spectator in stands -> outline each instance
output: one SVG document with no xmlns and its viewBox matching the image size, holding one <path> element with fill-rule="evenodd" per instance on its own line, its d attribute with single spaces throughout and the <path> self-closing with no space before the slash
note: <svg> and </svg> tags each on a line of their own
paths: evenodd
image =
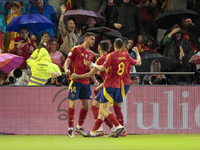
<svg viewBox="0 0 200 150">
<path fill-rule="evenodd" d="M 0 70 L 0 85 L 4 85 L 7 78 L 7 74 L 2 70 Z"/>
<path fill-rule="evenodd" d="M 128 42 L 127 47 L 126 47 L 129 53 L 130 57 L 134 58 L 135 59 L 136 59 L 136 55 L 134 51 L 132 49 L 134 45 L 134 41 L 132 39 L 128 39 Z"/>
<path fill-rule="evenodd" d="M 46 0 L 36 0 L 36 4 L 38 5 L 31 7 L 32 8 L 28 11 L 32 14 L 38 14 L 43 15 L 53 22 L 54 26 L 55 27 L 45 30 L 49 32 L 50 36 L 50 38 L 55 37 L 57 32 L 56 33 L 57 27 L 57 20 L 55 11 L 53 7 L 47 4 Z M 35 43 L 39 43 L 40 41 L 41 36 L 44 31 L 40 31 L 42 32 L 37 32 L 33 33 L 33 31 L 31 34 L 31 38 L 35 41 L 37 42 Z"/>
<path fill-rule="evenodd" d="M 21 1 L 20 5 L 21 4 L 22 7 L 23 5 L 22 10 L 22 14 L 28 14 L 30 8 L 30 4 L 29 1 L 25 0 L 27 1 Z"/>
<path fill-rule="evenodd" d="M 157 29 L 156 25 L 153 20 L 154 20 L 153 16 L 154 12 L 155 7 L 156 9 L 157 4 L 157 0 L 135 0 L 137 4 L 137 5 L 140 9 L 142 21 L 142 24 L 145 31 L 145 34 L 149 34 L 149 35 L 153 36 L 154 39 L 156 39 L 157 35 Z"/>
<path fill-rule="evenodd" d="M 60 16 L 61 15 L 61 11 L 60 7 L 63 3 L 65 6 L 65 1 L 67 0 L 47 0 L 47 4 L 53 6 L 54 9 L 58 20 Z"/>
<path fill-rule="evenodd" d="M 47 48 L 46 48 L 48 51 L 50 55 L 52 63 L 53 63 L 59 66 L 59 67 L 62 73 L 63 71 L 63 67 L 65 60 L 65 58 L 62 52 L 58 51 L 59 49 L 59 44 L 56 39 L 53 38 L 49 40 L 47 44 Z"/>
<path fill-rule="evenodd" d="M 57 72 L 60 76 L 61 74 L 61 72 L 59 68 L 56 64 L 52 63 L 50 56 L 48 52 L 45 48 L 43 48 L 35 50 L 31 56 L 27 61 L 27 63 L 30 67 L 32 73 L 32 77 L 31 77 L 28 85 L 31 86 L 40 86 L 45 85 L 49 78 L 51 78 L 53 73 Z"/>
<path fill-rule="evenodd" d="M 194 55 L 194 50 L 193 50 L 189 41 L 184 39 L 184 33 L 182 29 L 178 26 L 176 26 L 175 29 L 170 32 L 164 39 L 164 43 L 166 43 L 166 45 L 164 51 L 164 56 L 170 58 L 173 62 L 170 68 L 170 71 L 175 72 L 189 72 L 194 71 L 194 66 L 188 62 L 190 58 Z M 189 75 L 171 75 L 170 80 L 170 84 L 177 84 L 178 82 L 182 82 L 191 83 L 191 80 Z"/>
<path fill-rule="evenodd" d="M 114 7 L 111 14 L 110 21 L 111 28 L 117 29 L 122 35 L 123 36 L 128 38 L 129 39 L 133 39 L 136 44 L 136 40 L 137 41 L 141 42 L 142 40 L 143 29 L 142 26 L 142 22 L 139 8 L 130 1 L 132 0 L 123 0 L 122 4 L 114 6 Z"/>
<path fill-rule="evenodd" d="M 166 84 L 167 82 L 166 76 L 164 75 L 156 74 L 158 75 L 154 74 L 149 74 L 144 76 L 142 84 L 151 84 L 149 85 L 156 84 Z M 153 60 L 150 66 L 150 72 L 160 72 L 161 68 L 161 64 L 159 60 L 155 59 L 156 60 Z"/>
<path fill-rule="evenodd" d="M 11 9 L 11 14 L 8 15 L 6 19 L 7 26 L 15 17 L 22 15 L 22 11 L 20 3 L 16 2 L 13 2 Z M 4 44 L 5 52 L 8 52 L 8 48 L 10 44 L 10 42 L 12 39 L 17 37 L 18 36 L 20 35 L 16 32 L 6 32 Z"/>
<path fill-rule="evenodd" d="M 78 44 L 78 37 L 80 37 L 81 33 L 82 32 L 80 32 L 76 34 L 75 33 L 75 20 L 72 18 L 68 18 L 68 19 L 65 24 L 63 20 L 64 18 L 64 14 L 66 9 L 65 5 L 62 5 L 61 8 L 62 13 L 60 17 L 59 24 L 59 28 L 63 41 L 62 45 L 61 45 L 59 50 L 62 52 L 66 59 L 67 57 L 67 56 L 71 48 Z"/>
<path fill-rule="evenodd" d="M 17 37 L 11 40 L 9 47 L 9 48 L 8 52 L 14 54 L 18 55 L 23 57 L 23 61 L 19 67 L 17 68 L 22 69 L 27 69 L 27 65 L 26 61 L 37 47 L 34 41 L 35 40 L 30 39 L 28 36 L 28 31 L 27 27 L 23 26 L 21 26 L 19 30 L 19 37 Z"/>
<path fill-rule="evenodd" d="M 194 51 L 195 54 L 199 49 L 200 51 L 200 29 L 196 26 L 198 25 L 194 24 L 190 18 L 184 18 L 184 16 L 181 20 L 181 28 L 183 29 L 184 33 L 184 39 L 188 40 L 190 43 Z"/>
<path fill-rule="evenodd" d="M 138 73 L 134 73 L 130 75 L 131 83 L 131 85 L 139 85 L 140 83 L 140 79 L 141 79 L 139 74 Z"/>
<path fill-rule="evenodd" d="M 82 29 L 82 34 L 84 35 L 85 34 L 87 29 L 96 27 L 96 21 L 95 17 L 88 17 L 86 23 L 85 27 L 84 25 Z"/>
<path fill-rule="evenodd" d="M 3 15 L 0 14 L 0 48 L 1 52 L 4 51 L 4 38 L 6 31 L 6 23 Z"/>
<path fill-rule="evenodd" d="M 102 15 L 104 16 L 104 13 L 106 9 L 107 4 L 107 0 L 76 0 L 77 9 L 92 10 L 92 11 L 97 12 Z"/>
<path fill-rule="evenodd" d="M 47 43 L 50 39 L 50 35 L 48 31 L 44 31 L 42 34 L 40 43 L 38 45 L 38 49 L 43 48 L 41 47 L 46 47 L 47 45 Z"/>
</svg>

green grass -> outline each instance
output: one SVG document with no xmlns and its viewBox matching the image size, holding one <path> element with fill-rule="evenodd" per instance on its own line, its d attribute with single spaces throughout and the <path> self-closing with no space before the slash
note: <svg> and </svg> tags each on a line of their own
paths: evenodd
<svg viewBox="0 0 200 150">
<path fill-rule="evenodd" d="M 169 134 L 163 135 L 128 135 L 127 137 L 115 138 L 97 137 L 99 138 L 85 138 L 76 134 L 74 138 L 70 138 L 66 135 L 0 135 L 0 150 L 200 150 L 200 134 Z"/>
</svg>

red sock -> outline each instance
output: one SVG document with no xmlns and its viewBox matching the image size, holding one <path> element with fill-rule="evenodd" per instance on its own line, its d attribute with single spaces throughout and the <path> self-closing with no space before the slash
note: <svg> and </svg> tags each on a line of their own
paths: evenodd
<svg viewBox="0 0 200 150">
<path fill-rule="evenodd" d="M 70 106 L 68 109 L 68 125 L 69 127 L 73 127 L 74 123 L 75 109 L 72 109 Z"/>
<path fill-rule="evenodd" d="M 85 120 L 87 116 L 88 110 L 86 110 L 82 108 L 81 109 L 79 114 L 79 118 L 78 125 L 81 126 L 82 126 L 85 121 Z"/>
<path fill-rule="evenodd" d="M 113 126 L 112 122 L 111 124 L 105 117 L 104 122 L 104 123 L 111 129 Z"/>
<path fill-rule="evenodd" d="M 121 107 L 114 105 L 114 109 L 116 116 L 117 119 L 119 123 L 123 126 L 124 126 L 123 114 L 121 110 Z"/>
<path fill-rule="evenodd" d="M 98 120 L 96 120 L 93 128 L 92 131 L 95 132 L 99 129 L 103 122 L 104 121 L 98 118 L 96 119 Z"/>
<path fill-rule="evenodd" d="M 114 124 L 115 128 L 116 127 L 120 125 L 115 116 L 113 113 L 111 113 L 106 117 L 109 122 Z"/>
<path fill-rule="evenodd" d="M 93 115 L 93 116 L 96 122 L 97 117 L 98 119 L 99 108 L 93 105 L 92 104 L 91 108 Z"/>
</svg>

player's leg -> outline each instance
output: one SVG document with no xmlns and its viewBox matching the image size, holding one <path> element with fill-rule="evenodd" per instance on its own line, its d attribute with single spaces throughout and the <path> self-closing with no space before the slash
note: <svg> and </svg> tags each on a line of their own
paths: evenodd
<svg viewBox="0 0 200 150">
<path fill-rule="evenodd" d="M 70 99 L 70 105 L 68 109 L 68 134 L 70 137 L 74 137 L 73 129 L 74 125 L 75 110 L 76 108 L 79 97 L 80 88 L 79 83 L 72 81 L 70 81 L 68 93 L 68 99 Z"/>
<path fill-rule="evenodd" d="M 86 134 L 82 127 L 82 126 L 84 123 L 86 119 L 89 107 L 90 107 L 90 101 L 92 97 L 91 96 L 91 92 L 90 85 L 82 84 L 81 83 L 81 88 L 79 98 L 82 102 L 82 107 L 79 113 L 79 118 L 76 130 L 76 132 L 81 134 L 81 135 L 85 136 Z"/>
</svg>

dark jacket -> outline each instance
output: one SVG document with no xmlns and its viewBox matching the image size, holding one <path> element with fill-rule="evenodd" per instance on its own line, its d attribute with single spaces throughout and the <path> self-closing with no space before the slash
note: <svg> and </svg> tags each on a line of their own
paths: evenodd
<svg viewBox="0 0 200 150">
<path fill-rule="evenodd" d="M 191 45 L 188 40 L 185 40 L 183 34 L 184 36 L 184 33 L 182 29 L 180 30 L 181 34 L 181 39 L 177 41 L 175 38 L 175 33 L 169 40 L 165 47 L 163 56 L 170 58 L 173 62 L 170 68 L 170 71 L 175 72 L 189 72 L 194 71 L 193 69 L 193 65 L 188 62 L 190 58 L 194 55 L 194 51 L 191 46 Z M 183 80 L 183 82 L 190 82 L 188 79 L 187 81 L 181 78 L 181 75 L 172 75 L 171 78 L 172 83 L 175 84 L 178 82 Z M 184 53 L 184 57 L 182 57 L 182 63 L 184 64 L 181 64 L 180 53 L 180 45 L 183 49 Z M 178 25 L 177 28 L 180 28 Z"/>
<path fill-rule="evenodd" d="M 128 4 L 123 2 L 122 3 L 121 5 L 117 5 L 113 8 L 109 22 L 110 22 L 110 27 L 117 30 L 124 36 L 128 38 L 137 39 L 138 35 L 142 35 L 143 33 L 142 22 L 141 17 L 140 10 L 137 6 L 130 2 Z M 114 27 L 114 23 L 120 23 L 122 26 L 121 30 L 120 28 L 119 30 Z"/>
</svg>

